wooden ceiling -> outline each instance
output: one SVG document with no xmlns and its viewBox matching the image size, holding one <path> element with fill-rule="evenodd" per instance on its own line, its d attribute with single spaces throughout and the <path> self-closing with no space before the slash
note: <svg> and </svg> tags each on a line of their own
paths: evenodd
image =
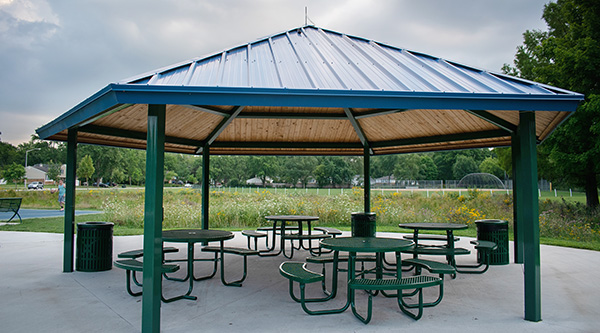
<svg viewBox="0 0 600 333">
<path fill-rule="evenodd" d="M 220 106 L 196 106 L 166 105 L 166 152 L 198 154 L 209 142 L 211 154 L 290 155 L 362 155 L 366 145 L 374 155 L 504 146 L 509 146 L 511 138 L 510 126 L 518 127 L 519 111 L 484 111 L 487 120 L 476 114 L 462 110 L 418 109 L 359 109 L 298 107 Z M 145 149 L 148 104 L 135 104 L 119 108 L 116 112 L 107 112 L 78 128 L 78 142 L 83 143 Z M 537 111 L 536 116 L 536 134 L 539 140 L 545 139 L 554 127 L 568 117 L 569 112 L 551 111 Z M 65 141 L 68 132 L 64 130 L 47 139 Z M 500 119 L 493 122 L 489 119 Z"/>
</svg>

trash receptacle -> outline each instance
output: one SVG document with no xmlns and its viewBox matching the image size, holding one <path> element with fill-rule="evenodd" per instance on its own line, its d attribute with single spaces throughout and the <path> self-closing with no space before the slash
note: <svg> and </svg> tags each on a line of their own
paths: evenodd
<svg viewBox="0 0 600 333">
<path fill-rule="evenodd" d="M 509 264 L 508 231 L 508 222 L 504 220 L 492 219 L 486 219 L 484 220 L 479 220 L 475 221 L 477 228 L 477 239 L 480 240 L 491 241 L 497 244 L 497 249 L 491 252 L 490 257 L 490 265 L 504 265 Z M 482 261 L 478 252 L 478 262 Z"/>
<path fill-rule="evenodd" d="M 112 266 L 113 234 L 113 223 L 107 222 L 85 222 L 77 224 L 77 239 L 76 246 L 77 250 L 76 259 L 76 271 L 92 272 L 110 270 Z"/>
<path fill-rule="evenodd" d="M 360 213 L 356 212 L 351 214 L 351 233 L 353 237 L 375 237 L 376 231 L 376 213 Z"/>
</svg>

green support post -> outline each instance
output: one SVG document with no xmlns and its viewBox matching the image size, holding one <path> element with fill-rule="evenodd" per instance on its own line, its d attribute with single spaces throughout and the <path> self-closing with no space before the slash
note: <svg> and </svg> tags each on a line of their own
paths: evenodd
<svg viewBox="0 0 600 333">
<path fill-rule="evenodd" d="M 513 214 L 514 254 L 514 263 L 523 264 L 523 235 L 520 221 L 525 218 L 521 216 L 526 209 L 520 209 L 519 194 L 519 183 L 526 181 L 525 179 L 519 179 L 519 170 L 521 167 L 522 159 L 516 157 L 520 155 L 520 143 L 519 136 L 516 132 L 512 134 L 511 143 L 512 159 L 513 181 Z"/>
<path fill-rule="evenodd" d="M 370 210 L 370 200 L 371 190 L 370 177 L 370 147 L 366 146 L 364 148 L 364 212 L 369 214 Z"/>
<path fill-rule="evenodd" d="M 524 280 L 525 320 L 537 322 L 541 320 L 541 302 L 540 249 L 539 222 L 539 204 L 537 186 L 537 162 L 535 113 L 530 111 L 520 111 L 520 122 L 517 130 L 519 151 L 516 155 L 516 161 L 518 181 L 518 217 L 519 231 L 522 235 L 523 245 Z"/>
<path fill-rule="evenodd" d="M 73 272 L 74 252 L 74 238 L 75 208 L 75 192 L 77 151 L 77 130 L 69 128 L 67 136 L 67 160 L 66 179 L 65 190 L 66 188 L 64 223 L 64 247 L 63 272 Z"/>
<path fill-rule="evenodd" d="M 142 328 L 142 332 L 160 332 L 160 313 L 162 289 L 161 280 L 162 252 L 163 191 L 164 167 L 164 150 L 166 105 L 148 105 L 146 167 L 146 174 L 144 220 L 144 234 L 143 249 L 144 253 L 143 268 Z"/>
<path fill-rule="evenodd" d="M 202 211 L 201 215 L 202 223 L 202 229 L 209 229 L 209 202 L 210 190 L 209 186 L 210 178 L 210 149 L 208 144 L 203 148 L 202 171 Z"/>
</svg>

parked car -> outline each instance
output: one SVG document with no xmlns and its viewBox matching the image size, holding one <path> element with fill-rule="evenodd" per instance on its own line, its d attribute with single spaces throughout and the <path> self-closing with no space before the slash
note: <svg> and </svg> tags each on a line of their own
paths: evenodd
<svg viewBox="0 0 600 333">
<path fill-rule="evenodd" d="M 43 189 L 44 185 L 42 182 L 33 182 L 29 184 L 28 185 L 28 189 Z"/>
<path fill-rule="evenodd" d="M 105 188 L 109 187 L 109 185 L 104 183 L 93 183 L 93 186 L 96 187 L 101 187 Z"/>
<path fill-rule="evenodd" d="M 193 185 L 189 183 L 187 183 L 183 186 L 189 188 L 193 187 Z"/>
</svg>

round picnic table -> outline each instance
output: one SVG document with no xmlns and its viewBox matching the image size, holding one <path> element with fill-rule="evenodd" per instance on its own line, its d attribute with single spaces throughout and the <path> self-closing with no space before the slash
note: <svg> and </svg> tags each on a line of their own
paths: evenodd
<svg viewBox="0 0 600 333">
<path fill-rule="evenodd" d="M 397 279 L 402 277 L 401 252 L 410 249 L 414 246 L 414 242 L 410 240 L 395 238 L 371 237 L 338 237 L 334 238 L 327 238 L 320 241 L 321 247 L 334 251 L 334 259 L 332 273 L 332 286 L 331 295 L 337 294 L 338 266 L 339 251 L 349 252 L 348 262 L 347 281 L 354 279 L 356 275 L 355 269 L 356 253 L 376 253 L 376 266 L 375 271 L 377 280 L 383 278 L 383 257 L 386 252 L 395 252 L 397 265 L 396 274 Z M 347 298 L 346 304 L 339 310 L 343 311 L 348 308 L 354 298 L 355 290 L 348 287 Z M 375 290 L 374 295 L 379 292 Z"/>
<path fill-rule="evenodd" d="M 298 249 L 303 248 L 312 252 L 311 235 L 312 228 L 311 223 L 319 220 L 319 216 L 291 215 L 269 215 L 271 216 L 265 216 L 265 220 L 273 222 L 273 227 L 272 229 L 273 235 L 271 248 L 264 251 L 259 252 L 259 255 L 264 256 L 271 256 L 283 253 L 285 257 L 291 259 L 293 255 L 294 246 L 292 241 L 298 239 L 300 243 Z M 284 232 L 288 221 L 289 222 L 298 223 L 298 233 L 292 237 L 290 237 Z M 273 252 L 275 248 L 275 242 L 276 234 L 278 230 L 277 226 L 278 222 L 281 225 L 280 230 L 280 250 L 276 253 Z M 285 239 L 290 239 L 291 249 L 289 257 L 285 251 Z M 306 237 L 309 241 L 309 246 L 307 249 L 303 243 L 303 237 Z M 303 234 L 303 224 L 307 223 L 307 234 Z"/>
<path fill-rule="evenodd" d="M 195 244 L 201 242 L 209 242 L 218 241 L 220 242 L 221 254 L 223 253 L 224 241 L 234 238 L 234 234 L 229 231 L 205 229 L 176 229 L 172 230 L 163 230 L 162 235 L 163 242 L 172 242 L 187 243 L 187 257 L 185 261 L 187 261 L 187 274 L 185 278 L 181 279 L 167 277 L 167 279 L 179 281 L 184 281 L 189 280 L 189 289 L 185 296 L 196 298 L 193 296 L 189 296 L 193 289 L 193 280 L 197 281 L 212 277 L 214 273 L 210 276 L 197 278 L 193 276 L 194 258 L 194 252 Z M 208 261 L 208 259 L 197 259 L 199 260 Z M 216 268 L 216 258 L 215 263 Z"/>
<path fill-rule="evenodd" d="M 418 234 L 419 236 L 419 230 L 431 230 L 446 231 L 446 243 L 447 241 L 446 249 L 443 254 L 445 254 L 448 263 L 456 268 L 455 254 L 468 254 L 470 251 L 463 249 L 458 249 L 463 251 L 455 251 L 453 231 L 466 229 L 469 227 L 465 224 L 449 223 L 402 223 L 398 225 L 400 228 L 411 229 L 413 230 L 413 239 L 415 243 L 415 248 L 409 252 L 413 253 L 414 258 L 417 258 L 420 250 L 424 247 L 419 244 Z"/>
</svg>

